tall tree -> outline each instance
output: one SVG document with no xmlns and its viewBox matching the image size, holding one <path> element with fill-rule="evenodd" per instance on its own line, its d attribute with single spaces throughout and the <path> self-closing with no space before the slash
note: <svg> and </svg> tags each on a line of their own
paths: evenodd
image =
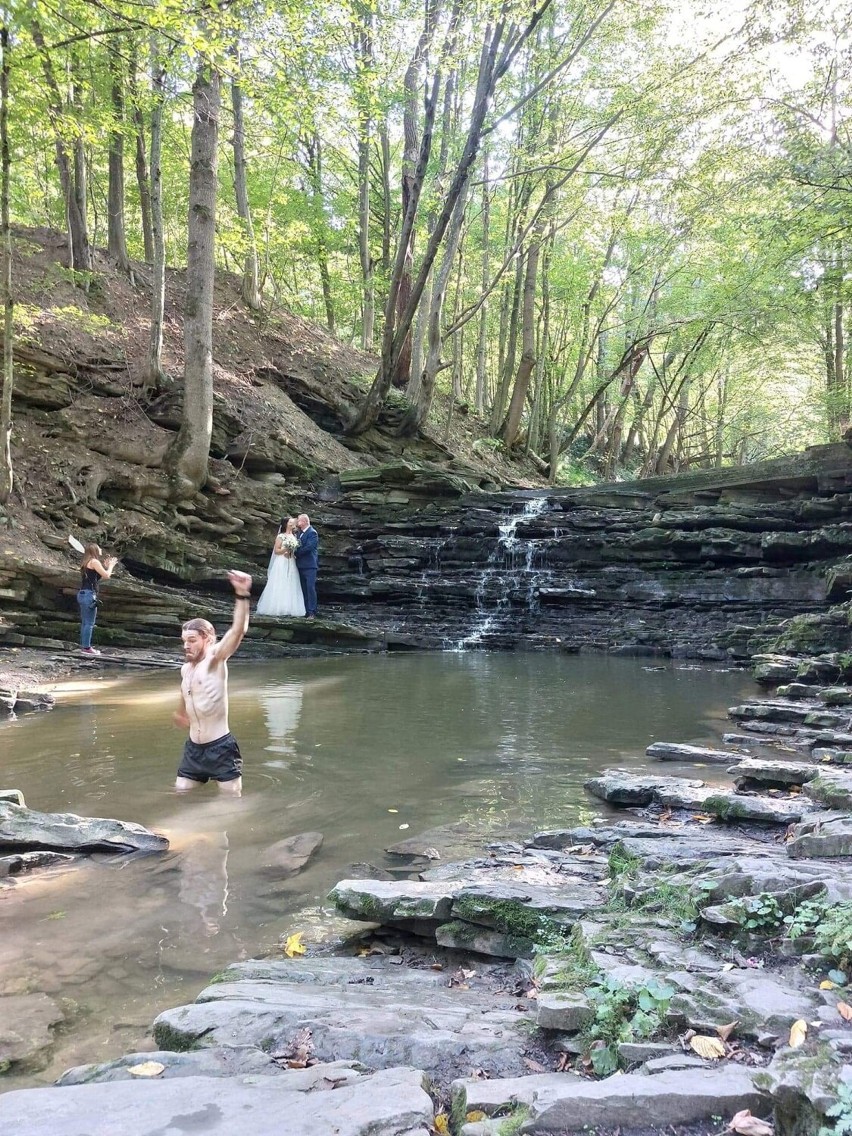
<svg viewBox="0 0 852 1136">
<path fill-rule="evenodd" d="M 246 304 L 255 311 L 261 308 L 257 246 L 247 188 L 245 142 L 245 132 L 242 85 L 240 79 L 240 49 L 238 41 L 232 48 L 231 55 L 233 69 L 231 79 L 231 96 L 233 123 L 234 187 L 238 215 L 243 228 L 245 248 L 241 293 Z"/>
<path fill-rule="evenodd" d="M 5 22 L 0 27 L 0 289 L 3 301 L 4 323 L 2 390 L 0 394 L 0 504 L 8 504 L 13 485 L 13 470 L 11 450 L 12 400 L 14 374 L 14 313 L 12 283 L 12 242 L 9 206 L 10 180 L 10 155 L 8 121 L 9 101 L 10 42 L 9 29 Z"/>
<path fill-rule="evenodd" d="M 164 463 L 173 481 L 173 493 L 178 499 L 190 496 L 206 483 L 212 431 L 213 399 L 213 350 L 212 335 L 218 159 L 218 139 L 221 93 L 220 73 L 209 57 L 203 55 L 198 62 L 193 89 L 193 120 L 191 142 L 187 244 L 186 293 L 184 316 L 184 388 L 181 427 Z"/>
<path fill-rule="evenodd" d="M 126 242 L 124 201 L 125 197 L 124 152 L 124 78 L 120 49 L 120 42 L 116 36 L 111 43 L 109 51 L 110 87 L 112 116 L 109 135 L 108 182 L 108 253 L 120 270 L 130 272 L 130 263 Z"/>
</svg>

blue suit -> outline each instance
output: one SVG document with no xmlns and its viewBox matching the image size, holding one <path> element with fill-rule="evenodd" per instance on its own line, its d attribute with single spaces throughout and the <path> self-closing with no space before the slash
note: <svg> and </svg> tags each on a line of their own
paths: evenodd
<svg viewBox="0 0 852 1136">
<path fill-rule="evenodd" d="M 294 555 L 304 597 L 307 616 L 315 616 L 317 612 L 316 580 L 318 567 L 318 535 L 315 529 L 310 525 L 299 535 L 299 543 Z"/>
</svg>

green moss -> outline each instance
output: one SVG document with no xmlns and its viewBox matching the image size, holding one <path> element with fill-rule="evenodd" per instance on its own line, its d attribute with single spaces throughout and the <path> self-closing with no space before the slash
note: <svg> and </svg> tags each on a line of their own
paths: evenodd
<svg viewBox="0 0 852 1136">
<path fill-rule="evenodd" d="M 154 1039 L 158 1049 L 173 1052 L 188 1052 L 197 1048 L 197 1040 L 184 1034 L 164 1023 L 155 1023 L 153 1033 Z"/>
<path fill-rule="evenodd" d="M 517 1136 L 529 1116 L 529 1110 L 526 1106 L 518 1105 L 509 1116 L 502 1120 L 497 1130 L 498 1136 Z"/>
<path fill-rule="evenodd" d="M 530 909 L 522 902 L 515 900 L 497 900 L 484 896 L 461 895 L 453 904 L 453 914 L 470 923 L 485 925 L 510 935 L 520 936 L 536 943 L 542 937 L 560 933 L 560 925 L 545 915 Z"/>
<path fill-rule="evenodd" d="M 208 981 L 208 985 L 215 985 L 235 981 L 235 977 L 230 971 L 226 970 L 214 974 Z"/>
</svg>

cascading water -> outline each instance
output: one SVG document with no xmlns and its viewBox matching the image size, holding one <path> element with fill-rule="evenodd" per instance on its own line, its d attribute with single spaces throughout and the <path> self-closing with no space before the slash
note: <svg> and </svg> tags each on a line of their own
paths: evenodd
<svg viewBox="0 0 852 1136">
<path fill-rule="evenodd" d="M 449 646 L 455 650 L 462 651 L 477 647 L 507 621 L 513 599 L 520 595 L 524 596 L 526 609 L 533 610 L 536 603 L 541 571 L 535 564 L 551 541 L 521 540 L 517 531 L 520 524 L 532 520 L 548 510 L 548 500 L 545 496 L 528 499 L 520 512 L 513 514 L 498 526 L 497 541 L 479 578 L 474 596 L 476 613 L 473 627 L 464 637 Z"/>
</svg>

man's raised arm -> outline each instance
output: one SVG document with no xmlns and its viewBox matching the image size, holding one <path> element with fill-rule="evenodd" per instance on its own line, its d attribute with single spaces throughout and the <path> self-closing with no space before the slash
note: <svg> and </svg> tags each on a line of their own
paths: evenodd
<svg viewBox="0 0 852 1136">
<path fill-rule="evenodd" d="M 236 651 L 243 639 L 249 626 L 250 604 L 250 593 L 252 582 L 251 576 L 242 572 L 233 570 L 228 573 L 228 578 L 232 585 L 236 595 L 234 612 L 231 626 L 216 646 L 214 652 L 217 661 L 225 661 Z"/>
</svg>

